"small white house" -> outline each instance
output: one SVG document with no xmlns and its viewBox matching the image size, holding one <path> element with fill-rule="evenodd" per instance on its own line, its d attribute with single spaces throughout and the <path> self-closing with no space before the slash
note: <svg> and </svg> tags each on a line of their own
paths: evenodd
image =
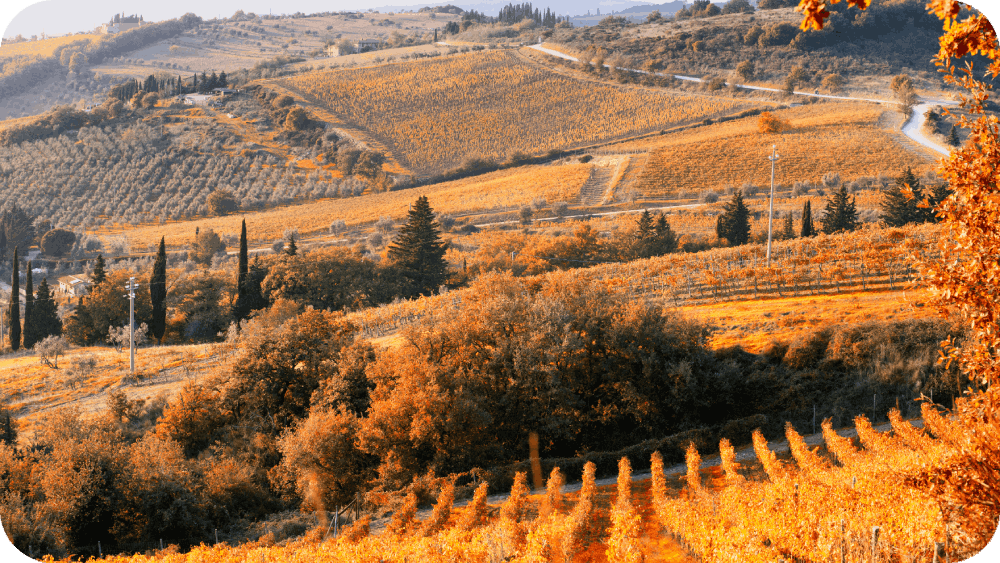
<svg viewBox="0 0 1000 563">
<path fill-rule="evenodd" d="M 184 103 L 190 105 L 208 105 L 215 97 L 214 95 L 206 94 L 185 94 L 183 98 Z"/>
</svg>

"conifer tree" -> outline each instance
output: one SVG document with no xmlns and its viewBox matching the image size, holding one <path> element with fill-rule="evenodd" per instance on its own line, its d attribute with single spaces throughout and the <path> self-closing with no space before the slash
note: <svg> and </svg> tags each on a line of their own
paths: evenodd
<svg viewBox="0 0 1000 563">
<path fill-rule="evenodd" d="M 645 209 L 637 222 L 635 237 L 640 240 L 647 238 L 653 233 L 653 222 L 652 215 L 647 208 Z"/>
<path fill-rule="evenodd" d="M 954 124 L 950 130 L 948 138 L 948 144 L 953 147 L 957 147 L 961 144 L 957 132 L 957 128 Z"/>
<path fill-rule="evenodd" d="M 297 253 L 297 247 L 294 234 L 290 234 L 286 245 L 284 251 L 288 256 L 295 256 Z"/>
<path fill-rule="evenodd" d="M 894 184 L 884 191 L 881 203 L 882 214 L 880 218 L 887 226 L 897 227 L 912 223 L 924 222 L 930 218 L 924 209 L 918 208 L 918 203 L 923 200 L 923 195 L 919 180 L 908 167 L 900 176 L 896 178 Z M 913 194 L 912 199 L 903 193 L 903 189 L 908 186 Z"/>
<path fill-rule="evenodd" d="M 816 233 L 813 224 L 811 210 L 811 201 L 806 200 L 803 207 L 803 212 L 801 224 L 800 235 L 802 237 L 813 237 Z"/>
<path fill-rule="evenodd" d="M 232 314 L 234 320 L 238 323 L 246 318 L 249 314 L 251 310 L 248 295 L 248 286 L 247 288 L 249 269 L 247 236 L 245 218 L 242 222 L 238 260 L 237 285 L 237 297 L 233 305 Z"/>
<path fill-rule="evenodd" d="M 852 231 L 856 229 L 858 225 L 857 213 L 855 202 L 855 198 L 849 196 L 847 190 L 846 185 L 842 185 L 839 191 L 833 193 L 828 200 L 824 211 L 824 215 L 822 219 L 824 233 L 829 234 L 845 231 Z"/>
<path fill-rule="evenodd" d="M 15 247 L 12 263 L 12 275 L 10 300 L 8 313 L 9 329 L 9 337 L 11 349 L 16 352 L 20 348 L 21 340 L 21 331 L 20 314 L 19 291 L 20 291 L 19 282 L 18 247 Z"/>
<path fill-rule="evenodd" d="M 91 276 L 91 281 L 93 286 L 96 286 L 104 282 L 106 278 L 105 263 L 102 255 L 98 254 Z"/>
<path fill-rule="evenodd" d="M 718 217 L 716 228 L 717 236 L 721 239 L 726 239 L 731 246 L 739 246 L 747 243 L 750 235 L 749 210 L 744 204 L 741 190 L 737 190 L 730 202 L 726 204 L 724 213 Z"/>
<path fill-rule="evenodd" d="M 22 346 L 26 349 L 31 349 L 37 341 L 37 334 L 34 323 L 34 292 L 32 276 L 32 264 L 30 260 L 26 264 L 26 282 L 25 287 L 26 295 L 22 333 Z"/>
<path fill-rule="evenodd" d="M 150 333 L 161 345 L 166 325 L 166 263 L 165 238 L 162 236 L 150 279 L 150 288 L 151 314 Z"/>
<path fill-rule="evenodd" d="M 406 276 L 413 280 L 418 292 L 427 295 L 442 284 L 447 279 L 447 264 L 444 258 L 446 246 L 440 239 L 440 227 L 435 219 L 426 196 L 420 196 L 409 211 L 407 223 L 400 228 L 398 237 L 388 246 L 388 258 L 403 270 Z"/>
<path fill-rule="evenodd" d="M 41 341 L 50 336 L 57 336 L 62 334 L 62 322 L 58 317 L 56 301 L 53 297 L 46 279 L 43 277 L 39 284 L 34 304 L 33 319 L 32 324 L 36 334 L 37 341 Z"/>
<path fill-rule="evenodd" d="M 796 236 L 794 228 L 793 216 L 792 212 L 789 212 L 785 215 L 781 237 L 784 240 L 789 240 L 795 238 Z"/>
</svg>

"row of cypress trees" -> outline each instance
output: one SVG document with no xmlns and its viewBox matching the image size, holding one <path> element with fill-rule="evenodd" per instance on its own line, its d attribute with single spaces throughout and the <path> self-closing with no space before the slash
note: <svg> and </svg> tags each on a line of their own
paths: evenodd
<svg viewBox="0 0 1000 563">
<path fill-rule="evenodd" d="M 40 282 L 36 294 L 33 285 L 31 262 L 27 261 L 23 328 L 20 316 L 20 278 L 18 255 L 18 249 L 15 247 L 13 259 L 12 289 L 9 303 L 8 316 L 9 340 L 12 351 L 16 351 L 23 347 L 29 349 L 50 335 L 60 335 L 62 331 L 62 323 L 57 314 L 57 307 L 47 282 L 44 278 Z"/>
</svg>

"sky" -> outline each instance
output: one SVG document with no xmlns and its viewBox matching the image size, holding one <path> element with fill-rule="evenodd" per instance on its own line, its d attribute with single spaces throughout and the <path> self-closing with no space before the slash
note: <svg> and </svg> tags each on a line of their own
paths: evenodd
<svg viewBox="0 0 1000 563">
<path fill-rule="evenodd" d="M 283 0 L 177 0 L 148 2 L 99 0 L 3 0 L 0 4 L 0 24 L 3 30 L 2 37 L 13 37 L 20 33 L 26 37 L 43 33 L 54 35 L 92 30 L 116 13 L 121 13 L 142 15 L 146 21 L 159 21 L 178 17 L 190 11 L 206 19 L 231 16 L 238 9 L 259 14 L 301 12 L 305 13 L 376 8 L 390 6 L 414 9 L 431 4 L 451 3 L 463 6 L 472 6 L 484 13 L 494 13 L 512 0 L 475 0 L 464 2 L 457 0 Z M 627 1 L 620 0 L 534 0 L 532 4 L 543 9 L 548 6 L 560 14 L 583 15 L 590 9 L 601 8 L 602 13 L 644 3 L 640 0 Z M 654 0 L 650 3 L 661 3 L 667 0 Z"/>
</svg>

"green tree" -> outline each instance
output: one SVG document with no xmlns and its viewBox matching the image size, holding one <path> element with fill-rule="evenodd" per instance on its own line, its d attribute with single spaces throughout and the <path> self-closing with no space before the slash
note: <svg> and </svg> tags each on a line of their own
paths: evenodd
<svg viewBox="0 0 1000 563">
<path fill-rule="evenodd" d="M 909 167 L 901 175 L 896 178 L 894 184 L 886 189 L 882 195 L 881 207 L 882 211 L 880 219 L 889 227 L 899 227 L 907 224 L 923 222 L 930 219 L 924 209 L 918 208 L 918 204 L 923 198 L 922 191 L 919 180 Z M 912 192 L 912 197 L 903 192 L 908 187 Z"/>
<path fill-rule="evenodd" d="M 645 209 L 641 215 L 637 222 L 635 235 L 634 235 L 637 240 L 641 240 L 650 236 L 653 232 L 653 219 L 651 214 L 648 209 Z"/>
<path fill-rule="evenodd" d="M 23 337 L 22 346 L 26 349 L 32 349 L 38 340 L 34 322 L 34 291 L 32 275 L 32 264 L 30 260 L 26 263 L 26 279 L 25 288 L 26 294 L 22 333 Z"/>
<path fill-rule="evenodd" d="M 162 236 L 150 279 L 149 287 L 151 306 L 151 316 L 150 331 L 152 335 L 161 345 L 166 326 L 166 307 L 165 303 L 167 290 L 166 285 L 166 262 L 165 239 Z"/>
<path fill-rule="evenodd" d="M 21 325 L 20 321 L 19 280 L 18 248 L 15 246 L 13 251 L 12 270 L 11 292 L 8 312 L 9 332 L 9 337 L 11 349 L 16 352 L 20 348 L 21 342 Z"/>
<path fill-rule="evenodd" d="M 0 229 L 4 234 L 5 245 L 0 251 L 4 253 L 4 257 L 9 257 L 14 248 L 27 249 L 32 245 L 35 238 L 34 218 L 15 204 L 0 213 Z"/>
<path fill-rule="evenodd" d="M 829 234 L 845 231 L 852 231 L 856 229 L 858 225 L 857 213 L 855 202 L 855 198 L 848 195 L 846 185 L 842 185 L 839 191 L 833 193 L 827 201 L 822 220 L 823 227 L 822 229 L 824 233 Z"/>
<path fill-rule="evenodd" d="M 57 311 L 58 307 L 48 285 L 47 280 L 43 277 L 39 284 L 34 304 L 33 321 L 32 323 L 36 332 L 37 341 L 40 342 L 49 336 L 58 336 L 62 334 L 62 322 L 59 317 Z"/>
<path fill-rule="evenodd" d="M 225 252 L 226 247 L 217 233 L 211 228 L 207 228 L 199 231 L 196 237 L 191 256 L 192 260 L 198 263 L 206 265 L 211 264 L 212 258 L 217 254 Z"/>
<path fill-rule="evenodd" d="M 447 279 L 447 264 L 444 258 L 447 245 L 441 241 L 440 235 L 441 231 L 426 196 L 420 196 L 409 211 L 407 223 L 399 229 L 399 235 L 388 248 L 388 257 L 395 264 L 404 270 L 405 275 L 413 281 L 419 293 L 428 295 Z"/>
<path fill-rule="evenodd" d="M 239 207 L 232 192 L 227 189 L 216 189 L 207 197 L 206 204 L 211 215 L 222 216 L 236 211 Z"/>
<path fill-rule="evenodd" d="M 739 63 L 736 68 L 736 71 L 739 77 L 745 81 L 749 81 L 752 80 L 755 74 L 755 66 L 753 61 L 749 60 L 746 60 Z"/>
<path fill-rule="evenodd" d="M 640 218 L 632 248 L 633 255 L 639 258 L 645 258 L 662 255 L 675 251 L 677 247 L 677 237 L 663 213 L 661 211 L 654 222 L 650 219 L 652 226 L 647 228 L 646 235 L 639 237 L 645 222 Z M 648 214 L 647 210 L 644 215 Z"/>
<path fill-rule="evenodd" d="M 788 212 L 784 218 L 783 225 L 781 233 L 781 239 L 786 240 L 794 239 L 796 235 L 794 227 L 793 216 L 792 212 Z"/>
<path fill-rule="evenodd" d="M 744 203 L 741 190 L 737 190 L 730 202 L 724 205 L 724 213 L 717 218 L 716 231 L 718 238 L 727 240 L 731 246 L 739 246 L 747 243 L 750 235 L 749 210 Z"/>
<path fill-rule="evenodd" d="M 91 274 L 91 281 L 93 286 L 96 286 L 104 282 L 106 278 L 105 263 L 102 255 L 98 254 L 94 267 Z"/>
<path fill-rule="evenodd" d="M 45 232 L 40 241 L 40 248 L 45 255 L 56 257 L 62 257 L 71 250 L 72 246 L 76 241 L 76 236 L 73 232 L 63 229 L 53 229 Z"/>
<path fill-rule="evenodd" d="M 810 200 L 806 200 L 803 207 L 800 235 L 802 237 L 810 237 L 815 236 L 816 232 L 814 228 L 811 210 L 811 204 Z"/>
<path fill-rule="evenodd" d="M 247 281 L 249 270 L 247 232 L 245 219 L 242 220 L 241 229 L 240 244 L 238 256 L 237 287 L 237 296 L 233 306 L 232 314 L 234 321 L 238 323 L 243 320 L 249 315 L 250 311 L 247 295 Z"/>
<path fill-rule="evenodd" d="M 289 256 L 297 256 L 297 248 L 295 234 L 293 233 L 288 236 L 284 250 L 284 253 Z"/>
<path fill-rule="evenodd" d="M 957 147 L 961 144 L 957 132 L 957 127 L 954 125 L 952 125 L 948 137 L 947 141 L 949 145 L 953 147 Z"/>
</svg>

